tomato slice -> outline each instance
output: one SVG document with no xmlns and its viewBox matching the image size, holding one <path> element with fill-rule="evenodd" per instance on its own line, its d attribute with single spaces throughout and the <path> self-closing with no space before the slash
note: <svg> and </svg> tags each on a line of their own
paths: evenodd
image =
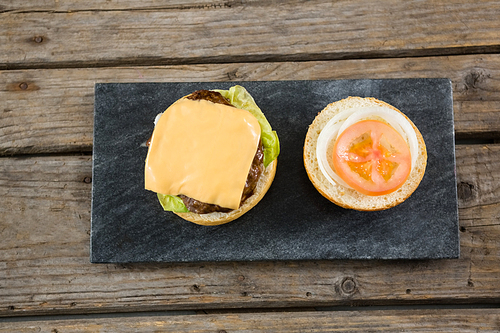
<svg viewBox="0 0 500 333">
<path fill-rule="evenodd" d="M 407 179 L 411 170 L 411 156 L 409 147 L 401 135 L 393 128 L 384 122 L 377 120 L 362 120 L 345 129 L 337 139 L 333 149 L 333 164 L 338 175 L 351 187 L 364 194 L 374 196 L 388 194 L 395 191 L 401 187 Z"/>
</svg>

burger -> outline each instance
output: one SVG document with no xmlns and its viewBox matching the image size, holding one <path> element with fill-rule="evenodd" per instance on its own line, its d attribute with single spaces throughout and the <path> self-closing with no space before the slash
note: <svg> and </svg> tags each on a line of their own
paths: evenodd
<svg viewBox="0 0 500 333">
<path fill-rule="evenodd" d="M 392 105 L 374 98 L 350 97 L 327 105 L 315 118 L 309 128 L 305 139 L 303 155 L 306 172 L 314 187 L 326 198 L 341 207 L 363 211 L 377 211 L 391 208 L 405 201 L 418 187 L 424 175 L 427 162 L 426 146 L 422 135 L 412 121 L 403 113 Z"/>
<path fill-rule="evenodd" d="M 262 199 L 272 183 L 275 175 L 280 146 L 277 134 L 272 128 L 263 113 L 245 88 L 237 85 L 227 90 L 199 90 L 181 98 L 156 117 L 154 130 L 147 144 L 148 152 L 145 163 L 145 189 L 156 192 L 158 200 L 165 211 L 170 211 L 187 221 L 202 225 L 219 225 L 235 220 L 250 210 Z"/>
</svg>

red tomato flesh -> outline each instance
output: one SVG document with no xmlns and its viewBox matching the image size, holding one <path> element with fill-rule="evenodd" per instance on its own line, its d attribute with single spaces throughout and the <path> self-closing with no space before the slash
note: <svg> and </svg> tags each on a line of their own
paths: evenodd
<svg viewBox="0 0 500 333">
<path fill-rule="evenodd" d="M 352 125 L 343 131 L 335 143 L 333 154 L 333 164 L 338 175 L 350 186 L 361 193 L 372 196 L 382 195 L 392 193 L 401 187 L 407 179 L 411 170 L 411 155 L 407 143 L 399 133 L 389 125 L 379 120 L 363 120 Z"/>
</svg>

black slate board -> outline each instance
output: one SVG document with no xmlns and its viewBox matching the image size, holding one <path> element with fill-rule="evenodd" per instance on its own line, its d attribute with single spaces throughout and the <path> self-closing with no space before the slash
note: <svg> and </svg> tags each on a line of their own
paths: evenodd
<svg viewBox="0 0 500 333">
<path fill-rule="evenodd" d="M 95 84 L 93 176 L 90 261 L 94 263 L 232 261 L 330 259 L 410 259 L 459 258 L 458 215 L 455 170 L 454 130 L 451 82 L 447 79 L 406 79 L 372 80 L 191 83 L 155 83 Z M 177 99 L 199 89 L 226 89 L 235 84 L 242 84 L 251 93 L 280 137 L 281 147 L 276 177 L 269 191 L 261 202 L 241 218 L 225 225 L 209 227 L 189 223 L 162 209 L 153 193 L 143 189 L 144 160 L 148 151 L 143 145 L 152 132 L 154 117 Z M 303 142 L 309 125 L 320 110 L 329 103 L 349 96 L 374 97 L 390 103 L 409 116 L 420 130 L 427 144 L 428 162 L 426 173 L 419 187 L 410 198 L 395 208 L 378 212 L 360 212 L 341 208 L 329 202 L 318 193 L 308 179 L 302 161 Z"/>
</svg>

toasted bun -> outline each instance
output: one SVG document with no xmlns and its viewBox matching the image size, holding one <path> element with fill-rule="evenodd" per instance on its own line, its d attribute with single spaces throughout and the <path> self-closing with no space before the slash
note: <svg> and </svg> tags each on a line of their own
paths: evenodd
<svg viewBox="0 0 500 333">
<path fill-rule="evenodd" d="M 427 155 L 425 143 L 420 132 L 409 118 L 394 107 L 382 101 L 372 98 L 351 97 L 332 103 L 327 106 L 318 114 L 309 128 L 306 137 L 304 147 L 304 165 L 309 178 L 317 190 L 327 199 L 341 207 L 363 211 L 375 211 L 387 209 L 395 206 L 406 200 L 415 190 L 418 186 L 424 175 L 427 161 Z M 403 114 L 412 126 L 417 134 L 418 146 L 418 156 L 415 165 L 406 181 L 401 188 L 389 194 L 378 196 L 370 196 L 360 193 L 355 190 L 339 184 L 334 184 L 330 183 L 320 170 L 316 155 L 316 150 L 317 142 L 320 132 L 333 116 L 342 111 L 349 108 L 368 107 L 371 106 L 381 106 L 389 108 Z"/>
<path fill-rule="evenodd" d="M 238 209 L 227 212 L 229 213 L 216 212 L 205 214 L 198 214 L 189 212 L 187 213 L 174 213 L 185 220 L 201 225 L 214 226 L 230 222 L 240 217 L 256 205 L 264 196 L 273 182 L 276 171 L 277 163 L 277 159 L 270 163 L 260 177 L 258 181 L 253 195 L 245 200 L 243 204 Z"/>
</svg>

